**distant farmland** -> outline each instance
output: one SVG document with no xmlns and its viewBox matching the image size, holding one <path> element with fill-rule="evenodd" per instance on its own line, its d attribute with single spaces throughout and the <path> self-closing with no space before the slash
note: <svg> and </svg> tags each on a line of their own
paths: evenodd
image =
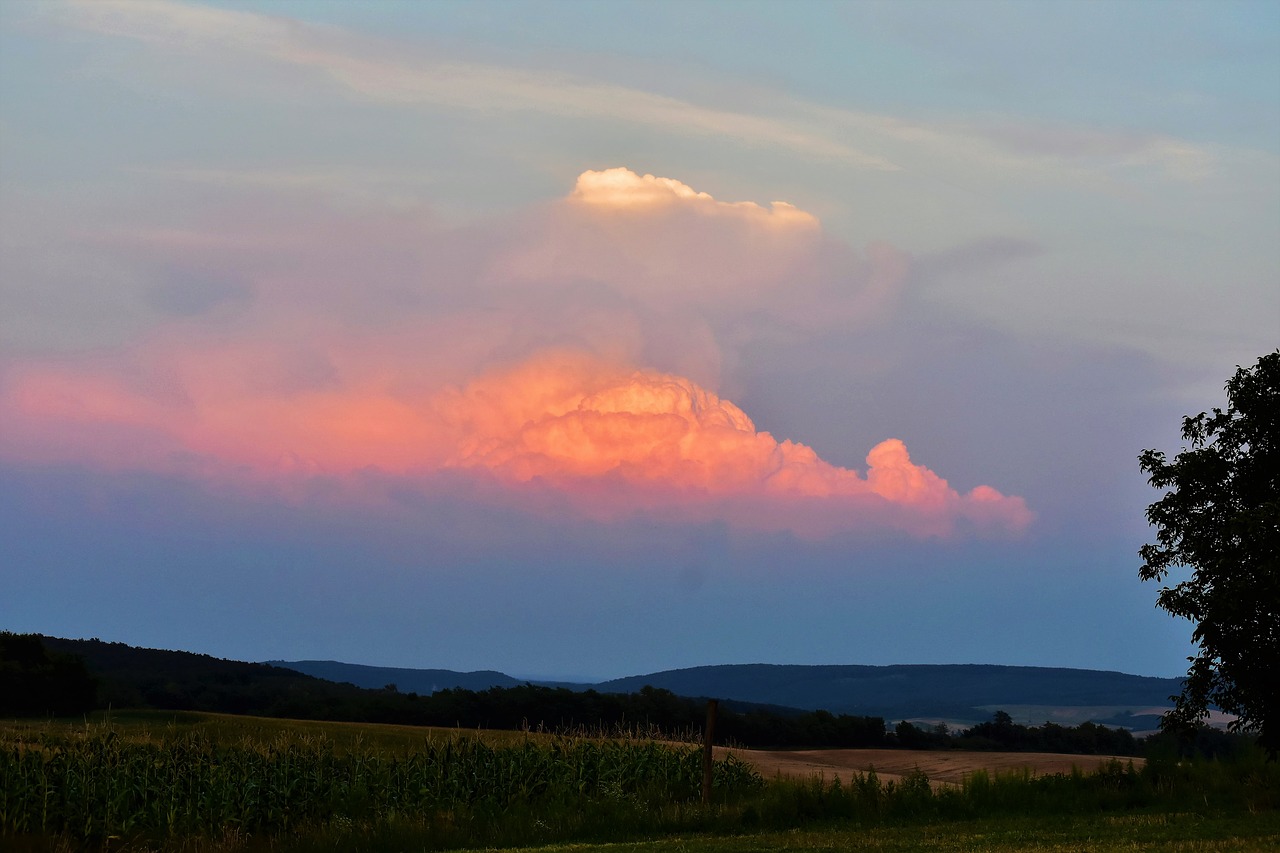
<svg viewBox="0 0 1280 853">
<path fill-rule="evenodd" d="M 1021 753 L 891 750 L 719 751 L 712 804 L 699 803 L 700 760 L 697 747 L 632 739 L 590 739 L 517 732 L 443 731 L 408 727 L 149 711 L 95 716 L 89 721 L 15 721 L 0 726 L 0 846 L 7 850 L 57 850 L 105 844 L 112 850 L 219 853 L 269 849 L 282 852 L 445 850 L 473 847 L 582 851 L 607 842 L 610 850 L 693 851 L 844 849 L 855 843 L 881 850 L 1018 850 L 1033 842 L 1039 850 L 1108 849 L 1113 846 L 1163 847 L 1172 840 L 1213 851 L 1258 850 L 1280 845 L 1280 768 L 1248 750 L 1224 761 L 1137 760 Z"/>
</svg>

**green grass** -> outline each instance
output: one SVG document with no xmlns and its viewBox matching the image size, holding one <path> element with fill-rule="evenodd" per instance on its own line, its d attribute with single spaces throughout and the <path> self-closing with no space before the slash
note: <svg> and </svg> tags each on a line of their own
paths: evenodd
<svg viewBox="0 0 1280 853">
<path fill-rule="evenodd" d="M 925 850 L 934 853 L 1022 853 L 1095 853 L 1099 851 L 1169 851 L 1173 853 L 1245 853 L 1280 849 L 1280 817 L 1274 813 L 1255 817 L 1207 817 L 1191 814 L 1141 814 L 1052 818 L 1007 817 L 961 822 L 945 822 L 914 826 L 862 828 L 828 827 L 732 836 L 682 836 L 653 841 L 629 843 L 554 845 L 530 848 L 505 848 L 530 853 L 764 853 L 768 851 L 806 851 L 810 853 L 844 853 L 851 850 L 896 853 Z"/>
<path fill-rule="evenodd" d="M 1123 815 L 1044 817 L 1007 816 L 968 821 L 944 821 L 920 825 L 872 827 L 837 825 L 755 833 L 675 833 L 667 837 L 642 841 L 521 844 L 522 838 L 505 846 L 467 845 L 467 849 L 498 853 L 753 853 L 775 851 L 904 853 L 923 850 L 932 853 L 1016 853 L 1095 853 L 1099 851 L 1167 851 L 1171 853 L 1249 853 L 1280 849 L 1280 815 L 1205 815 L 1190 813 L 1141 813 Z M 422 850 L 421 835 L 410 826 L 386 826 L 376 829 L 338 829 L 278 839 L 253 839 L 232 832 L 218 838 L 186 838 L 162 844 L 112 842 L 98 849 L 116 851 L 155 851 L 163 849 L 192 853 L 393 853 Z M 20 839 L 0 837 L 0 846 L 9 853 L 70 853 L 81 848 L 68 839 L 45 837 Z"/>
</svg>

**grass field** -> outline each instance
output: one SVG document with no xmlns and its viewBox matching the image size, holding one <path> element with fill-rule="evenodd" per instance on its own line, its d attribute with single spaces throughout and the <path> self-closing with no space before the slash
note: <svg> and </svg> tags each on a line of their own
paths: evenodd
<svg viewBox="0 0 1280 853">
<path fill-rule="evenodd" d="M 1255 853 L 1280 849 L 1280 819 L 1274 814 L 1246 819 L 1238 817 L 1207 818 L 1195 815 L 1142 814 L 1104 817 L 1025 818 L 1015 817 L 900 827 L 851 828 L 829 827 L 733 836 L 686 836 L 647 842 L 628 843 L 555 845 L 533 848 L 507 848 L 525 853 L 694 853 L 767 853 L 771 851 L 806 851 L 810 853 L 842 853 L 846 851 L 963 853 L 1094 853 L 1098 851 L 1168 851 L 1172 853 Z"/>
<path fill-rule="evenodd" d="M 634 739 L 567 738 L 543 734 L 279 720 L 198 713 L 134 712 L 78 721 L 0 722 L 0 848 L 9 853 L 142 850 L 190 853 L 508 849 L 559 851 L 968 850 L 1280 850 L 1280 769 L 1251 753 L 1229 762 L 1103 761 L 1027 754 L 883 751 L 819 751 L 843 770 L 835 775 L 761 778 L 750 770 L 751 750 L 718 763 L 716 800 L 708 807 L 698 803 L 699 759 L 696 747 Z M 929 774 L 951 777 L 941 786 Z"/>
</svg>

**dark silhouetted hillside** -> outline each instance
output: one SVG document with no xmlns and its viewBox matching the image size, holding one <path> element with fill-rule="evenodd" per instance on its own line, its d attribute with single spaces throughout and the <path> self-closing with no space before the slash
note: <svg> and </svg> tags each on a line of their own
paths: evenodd
<svg viewBox="0 0 1280 853">
<path fill-rule="evenodd" d="M 361 699 L 362 691 L 350 686 L 330 683 L 292 670 L 264 664 L 226 660 L 191 652 L 137 648 L 122 643 L 42 637 L 44 645 L 54 652 L 81 658 L 99 682 L 97 702 L 100 707 L 143 707 L 170 710 L 198 710 L 269 716 L 292 716 L 323 719 L 350 719 Z"/>
<path fill-rule="evenodd" d="M 267 664 L 286 668 L 312 676 L 340 683 L 349 683 L 362 688 L 380 689 L 393 683 L 400 692 L 416 692 L 425 696 L 444 689 L 460 689 L 482 691 L 494 687 L 517 687 L 525 682 L 496 671 L 459 672 L 442 669 L 419 669 L 380 667 L 329 661 L 304 660 L 300 661 L 268 661 Z"/>
<path fill-rule="evenodd" d="M 1136 747 L 1128 732 L 1117 733 L 1096 725 L 1023 727 L 1002 712 L 992 715 L 992 706 L 1161 706 L 1178 681 L 1085 670 L 989 666 L 806 666 L 728 665 L 662 672 L 572 689 L 520 682 L 501 673 L 369 667 L 314 661 L 297 664 L 348 682 L 355 679 L 373 689 L 326 680 L 282 666 L 225 660 L 187 652 L 135 648 L 121 643 L 11 635 L 27 670 L 53 660 L 85 668 L 97 683 L 96 707 L 207 711 L 293 718 L 500 729 L 654 727 L 666 732 L 698 732 L 703 724 L 706 696 L 722 700 L 718 737 L 750 746 L 902 746 L 1130 752 Z M 900 723 L 889 733 L 884 720 L 922 719 L 932 715 L 978 723 L 955 738 L 941 728 Z M 479 690 L 441 684 L 482 686 Z"/>
<path fill-rule="evenodd" d="M 947 717 L 984 720 L 990 713 L 982 707 L 1028 705 L 1067 706 L 1169 705 L 1169 696 L 1180 691 L 1180 680 L 1148 677 L 1093 670 L 985 665 L 903 665 L 881 666 L 837 665 L 820 666 L 755 664 L 696 667 L 617 679 L 593 686 L 600 691 L 630 692 L 648 684 L 682 695 L 709 696 L 845 713 L 883 716 L 889 719 Z"/>
</svg>

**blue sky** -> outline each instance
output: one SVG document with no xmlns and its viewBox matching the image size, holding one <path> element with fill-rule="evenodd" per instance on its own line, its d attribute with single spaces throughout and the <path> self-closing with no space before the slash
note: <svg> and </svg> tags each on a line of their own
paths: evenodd
<svg viewBox="0 0 1280 853">
<path fill-rule="evenodd" d="M 1177 450 L 1180 417 L 1221 403 L 1224 380 L 1280 341 L 1280 11 L 1271 3 L 99 3 L 11 4 L 0 9 L 0 487 L 2 626 L 256 659 L 303 658 L 597 678 L 706 663 L 1018 663 L 1179 674 L 1191 629 L 1157 612 L 1136 574 L 1150 492 L 1135 464 L 1143 447 Z"/>
</svg>

